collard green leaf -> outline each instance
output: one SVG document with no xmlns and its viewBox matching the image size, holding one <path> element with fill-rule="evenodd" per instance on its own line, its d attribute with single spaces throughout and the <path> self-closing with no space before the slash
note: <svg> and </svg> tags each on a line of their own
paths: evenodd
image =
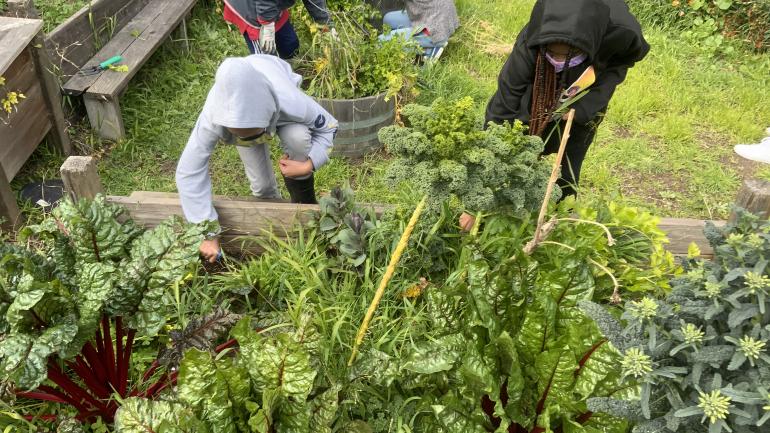
<svg viewBox="0 0 770 433">
<path fill-rule="evenodd" d="M 237 433 L 236 414 L 230 396 L 227 380 L 220 372 L 210 354 L 196 349 L 190 349 L 185 355 L 180 367 L 177 387 L 180 400 L 193 408 L 199 417 L 212 426 L 212 431 L 226 433 Z"/>
<path fill-rule="evenodd" d="M 332 433 L 332 425 L 336 418 L 338 407 L 339 393 L 341 389 L 340 385 L 335 385 L 322 393 L 311 401 L 311 413 L 309 425 L 309 433 Z"/>
<path fill-rule="evenodd" d="M 107 203 L 104 196 L 99 195 L 93 200 L 80 200 L 77 204 L 68 199 L 62 200 L 54 211 L 53 214 L 69 239 L 70 244 L 74 249 L 78 261 L 89 263 L 120 259 L 126 256 L 127 245 L 131 238 L 130 232 L 125 229 L 133 223 L 128 222 L 124 223 L 118 222 L 118 217 L 124 213 L 123 209 L 118 206 Z"/>
<path fill-rule="evenodd" d="M 238 340 L 241 349 L 243 365 L 248 368 L 251 377 L 256 387 L 260 389 L 271 390 L 278 390 L 282 396 L 295 398 L 304 401 L 311 391 L 316 374 L 310 363 L 310 357 L 306 350 L 295 339 L 293 335 L 285 333 L 278 334 L 268 339 L 251 330 L 250 325 L 250 319 L 245 318 L 233 329 L 232 333 Z"/>
<path fill-rule="evenodd" d="M 114 429 L 115 433 L 146 433 L 150 432 L 181 433 L 206 432 L 208 431 L 194 416 L 189 409 L 180 404 L 164 401 L 156 401 L 135 397 L 131 397 L 123 401 L 115 416 Z"/>
<path fill-rule="evenodd" d="M 75 301 L 78 308 L 77 333 L 75 337 L 59 354 L 66 359 L 74 356 L 82 349 L 83 345 L 93 337 L 99 325 L 104 304 L 113 291 L 116 270 L 114 266 L 108 263 L 84 263 L 77 277 L 79 289 L 75 296 Z"/>
<path fill-rule="evenodd" d="M 207 227 L 184 224 L 179 218 L 173 218 L 146 232 L 132 242 L 130 257 L 121 267 L 122 277 L 117 287 L 107 304 L 110 314 L 129 317 L 127 325 L 143 334 L 154 335 L 163 326 L 168 305 L 171 303 L 169 288 L 173 283 L 181 281 L 189 271 L 189 267 L 198 260 L 198 248 Z"/>
<path fill-rule="evenodd" d="M 527 309 L 525 317 L 517 336 L 517 350 L 523 361 L 528 364 L 534 364 L 536 360 L 545 347 L 544 346 L 548 341 L 555 338 L 556 334 L 556 312 L 557 304 L 548 293 L 537 297 Z"/>
<path fill-rule="evenodd" d="M 297 401 L 290 397 L 278 407 L 278 415 L 274 424 L 276 433 L 305 433 L 310 431 L 311 406 L 306 400 Z"/>
<path fill-rule="evenodd" d="M 539 401 L 543 403 L 546 408 L 550 405 L 555 404 L 568 406 L 574 401 L 572 397 L 571 392 L 575 378 L 575 372 L 578 366 L 573 354 L 569 348 L 563 348 L 561 349 L 553 349 L 549 351 L 541 353 L 536 360 L 535 371 L 538 376 L 537 389 L 540 396 Z"/>
<path fill-rule="evenodd" d="M 20 389 L 30 390 L 36 388 L 46 379 L 48 358 L 73 339 L 78 327 L 72 322 L 66 322 L 48 328 L 38 338 L 20 333 L 13 334 L 4 340 L 0 346 L 0 355 L 2 372 L 15 382 Z"/>
<path fill-rule="evenodd" d="M 452 334 L 440 338 L 436 340 L 427 342 L 422 345 L 415 348 L 406 358 L 402 366 L 403 369 L 421 374 L 431 374 L 452 369 L 461 356 L 464 340 L 460 334 Z"/>
</svg>

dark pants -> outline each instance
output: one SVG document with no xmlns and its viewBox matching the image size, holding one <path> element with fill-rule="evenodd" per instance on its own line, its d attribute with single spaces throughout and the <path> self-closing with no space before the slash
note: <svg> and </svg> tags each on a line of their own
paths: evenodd
<svg viewBox="0 0 770 433">
<path fill-rule="evenodd" d="M 290 21 L 287 21 L 280 29 L 276 31 L 276 44 L 279 57 L 283 59 L 289 59 L 294 57 L 299 47 L 299 40 L 295 30 Z M 247 46 L 251 54 L 262 53 L 259 45 L 259 41 L 252 41 L 245 31 L 243 35 Z"/>
<path fill-rule="evenodd" d="M 567 144 L 561 166 L 561 177 L 557 183 L 561 188 L 563 193 L 562 198 L 572 195 L 576 196 L 583 162 L 588 150 L 594 139 L 596 131 L 604 116 L 604 113 L 600 113 L 595 119 L 585 125 L 573 124 Z M 557 153 L 559 148 L 561 137 L 557 130 L 553 132 L 545 146 L 543 155 Z M 560 131 L 563 131 L 565 122 L 561 122 Z M 551 131 L 553 124 L 550 124 L 545 131 Z"/>
</svg>

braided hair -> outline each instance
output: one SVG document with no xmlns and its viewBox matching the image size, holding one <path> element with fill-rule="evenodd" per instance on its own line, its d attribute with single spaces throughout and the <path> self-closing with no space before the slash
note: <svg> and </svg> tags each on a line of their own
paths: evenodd
<svg viewBox="0 0 770 433">
<path fill-rule="evenodd" d="M 560 80 L 557 80 L 558 75 L 554 67 L 546 58 L 546 46 L 542 45 L 537 54 L 530 112 L 531 116 L 529 127 L 529 134 L 542 137 L 548 124 L 550 123 L 553 113 L 557 108 L 559 97 L 567 85 L 567 71 L 573 56 L 573 49 L 569 48 L 565 62 L 565 67 L 561 74 Z"/>
</svg>

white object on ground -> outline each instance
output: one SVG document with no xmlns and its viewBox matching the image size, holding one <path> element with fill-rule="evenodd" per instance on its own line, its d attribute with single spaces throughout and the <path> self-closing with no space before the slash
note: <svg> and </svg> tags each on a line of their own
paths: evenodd
<svg viewBox="0 0 770 433">
<path fill-rule="evenodd" d="M 742 157 L 749 160 L 770 164 L 770 137 L 766 137 L 759 144 L 740 144 L 735 146 L 734 149 L 737 154 Z"/>
</svg>

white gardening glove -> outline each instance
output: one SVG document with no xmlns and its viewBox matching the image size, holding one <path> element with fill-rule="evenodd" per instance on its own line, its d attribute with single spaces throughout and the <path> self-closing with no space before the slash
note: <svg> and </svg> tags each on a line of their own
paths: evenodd
<svg viewBox="0 0 770 433">
<path fill-rule="evenodd" d="M 263 24 L 260 30 L 259 41 L 260 47 L 263 53 L 268 54 L 275 54 L 277 50 L 276 42 L 275 37 L 275 22 L 271 22 L 267 24 Z"/>
</svg>

